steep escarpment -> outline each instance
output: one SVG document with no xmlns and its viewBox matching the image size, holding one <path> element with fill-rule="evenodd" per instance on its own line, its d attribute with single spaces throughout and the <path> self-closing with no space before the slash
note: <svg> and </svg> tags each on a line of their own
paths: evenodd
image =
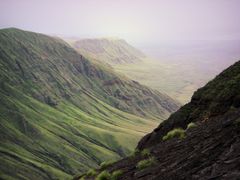
<svg viewBox="0 0 240 180">
<path fill-rule="evenodd" d="M 133 149 L 140 137 L 151 130 L 155 126 L 157 121 L 161 120 L 179 107 L 177 103 L 167 96 L 141 85 L 136 82 L 118 76 L 109 68 L 95 65 L 77 52 L 62 40 L 41 34 L 11 28 L 0 30 L 0 125 L 1 129 L 0 136 L 0 178 L 5 179 L 69 179 L 74 174 L 85 171 L 92 167 L 98 167 L 101 162 L 127 156 Z"/>
<path fill-rule="evenodd" d="M 53 38 L 40 34 L 26 32 L 14 29 L 1 31 L 1 71 L 2 81 L 19 86 L 26 92 L 28 92 L 34 97 L 41 101 L 54 106 L 60 98 L 68 98 L 75 93 L 89 92 L 108 104 L 126 112 L 143 116 L 148 114 L 149 116 L 153 115 L 166 116 L 178 109 L 179 104 L 166 95 L 157 92 L 128 79 L 121 78 L 115 75 L 110 69 L 98 67 L 79 54 L 73 49 L 61 40 Z"/>
<path fill-rule="evenodd" d="M 239 179 L 240 173 L 240 161 L 239 157 L 240 153 L 240 108 L 239 104 L 240 86 L 240 61 L 239 61 L 224 71 L 213 80 L 194 94 L 190 103 L 184 106 L 162 123 L 154 131 L 143 138 L 139 143 L 136 152 L 131 156 L 115 163 L 106 168 L 99 169 L 96 176 L 102 176 L 108 173 L 108 177 L 114 176 L 118 171 L 118 179 L 170 179 Z M 93 176 L 86 176 L 85 179 L 93 179 Z"/>
</svg>

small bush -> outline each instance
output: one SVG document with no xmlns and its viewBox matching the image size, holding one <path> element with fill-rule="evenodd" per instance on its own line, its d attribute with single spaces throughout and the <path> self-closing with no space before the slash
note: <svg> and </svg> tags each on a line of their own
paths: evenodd
<svg viewBox="0 0 240 180">
<path fill-rule="evenodd" d="M 187 126 L 187 130 L 192 128 L 197 127 L 196 123 L 191 122 L 191 124 L 190 122 Z"/>
<path fill-rule="evenodd" d="M 110 173 L 106 171 L 102 171 L 96 178 L 96 180 L 110 180 L 111 178 L 111 174 Z"/>
<path fill-rule="evenodd" d="M 116 180 L 123 174 L 122 170 L 117 170 L 113 172 L 111 178 L 111 180 Z"/>
<path fill-rule="evenodd" d="M 151 157 L 151 158 L 139 161 L 137 164 L 136 168 L 139 169 L 143 169 L 148 167 L 156 163 L 156 161 L 154 157 Z"/>
<path fill-rule="evenodd" d="M 103 162 L 100 164 L 100 168 L 103 169 L 104 169 L 114 163 L 112 162 L 114 161 L 109 161 L 107 162 Z"/>
<path fill-rule="evenodd" d="M 141 153 L 142 156 L 150 156 L 151 154 L 149 149 L 144 149 Z"/>
<path fill-rule="evenodd" d="M 85 180 L 86 174 L 82 174 L 80 175 L 75 175 L 72 180 Z"/>
<path fill-rule="evenodd" d="M 171 139 L 174 137 L 179 137 L 181 139 L 185 138 L 185 131 L 181 128 L 176 128 L 172 130 L 167 133 L 167 135 L 165 135 L 162 139 L 162 140 L 166 140 Z"/>
<path fill-rule="evenodd" d="M 134 149 L 136 150 L 132 153 L 135 155 L 139 154 L 140 152 L 140 150 L 138 149 Z"/>
<path fill-rule="evenodd" d="M 81 177 L 80 180 L 85 180 L 86 175 L 85 175 Z"/>
<path fill-rule="evenodd" d="M 139 149 L 134 149 L 136 150 L 132 153 L 131 153 L 129 157 L 135 157 L 136 155 L 140 153 Z"/>
<path fill-rule="evenodd" d="M 86 175 L 89 176 L 94 176 L 98 173 L 93 169 L 92 169 L 88 170 L 88 171 Z"/>
</svg>

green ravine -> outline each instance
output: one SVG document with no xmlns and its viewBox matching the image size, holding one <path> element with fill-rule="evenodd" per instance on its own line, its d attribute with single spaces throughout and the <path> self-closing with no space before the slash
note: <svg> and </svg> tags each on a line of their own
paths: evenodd
<svg viewBox="0 0 240 180">
<path fill-rule="evenodd" d="M 1 160 L 0 169 L 0 178 L 5 179 L 71 179 L 72 175 L 84 172 L 91 168 L 97 168 L 102 161 L 115 160 L 126 156 L 132 152 L 140 138 L 145 134 L 150 131 L 162 120 L 178 109 L 179 104 L 166 95 L 128 79 L 115 74 L 113 70 L 106 65 L 97 65 L 82 56 L 62 40 L 44 35 L 12 28 L 0 30 L 0 124 L 1 128 L 0 135 L 0 156 Z"/>
</svg>

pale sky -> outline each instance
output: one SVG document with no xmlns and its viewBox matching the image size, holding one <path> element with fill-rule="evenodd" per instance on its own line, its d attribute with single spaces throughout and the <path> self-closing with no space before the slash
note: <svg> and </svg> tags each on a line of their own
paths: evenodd
<svg viewBox="0 0 240 180">
<path fill-rule="evenodd" d="M 240 0 L 0 0 L 0 28 L 15 27 L 27 30 L 49 34 L 57 34 L 67 36 L 72 36 L 84 38 L 99 37 L 116 37 L 123 38 L 131 42 L 153 42 L 173 40 L 198 40 L 227 39 L 240 39 Z"/>
</svg>

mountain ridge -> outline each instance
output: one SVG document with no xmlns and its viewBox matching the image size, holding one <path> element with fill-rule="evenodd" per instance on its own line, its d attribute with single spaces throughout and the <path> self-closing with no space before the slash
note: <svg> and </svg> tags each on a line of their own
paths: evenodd
<svg viewBox="0 0 240 180">
<path fill-rule="evenodd" d="M 67 42 L 74 48 L 79 52 L 90 59 L 99 61 L 102 63 L 109 63 L 110 65 L 119 64 L 124 64 L 141 62 L 142 60 L 146 58 L 146 56 L 139 50 L 135 48 L 126 42 L 126 40 L 117 38 L 110 38 L 112 39 L 106 38 L 101 38 L 93 39 L 95 38 L 90 38 L 88 39 L 80 39 L 70 40 L 66 39 Z"/>
</svg>

